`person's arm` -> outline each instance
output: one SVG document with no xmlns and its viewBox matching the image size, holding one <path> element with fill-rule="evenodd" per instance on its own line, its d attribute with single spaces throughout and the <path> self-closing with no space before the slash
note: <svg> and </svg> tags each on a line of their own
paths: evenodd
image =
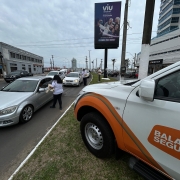
<svg viewBox="0 0 180 180">
<path fill-rule="evenodd" d="M 53 88 L 55 87 L 55 82 L 53 81 L 50 87 Z"/>
</svg>

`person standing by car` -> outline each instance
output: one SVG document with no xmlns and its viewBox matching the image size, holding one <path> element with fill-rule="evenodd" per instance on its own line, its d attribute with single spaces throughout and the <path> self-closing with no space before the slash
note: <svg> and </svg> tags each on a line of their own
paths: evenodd
<svg viewBox="0 0 180 180">
<path fill-rule="evenodd" d="M 98 82 L 100 82 L 100 79 L 102 72 L 99 66 L 98 73 Z"/>
<path fill-rule="evenodd" d="M 62 110 L 62 102 L 61 97 L 63 92 L 62 79 L 58 76 L 60 75 L 54 75 L 53 81 L 51 87 L 52 88 L 54 89 L 53 94 L 53 105 L 49 107 L 51 108 L 55 108 L 55 106 L 57 102 L 58 99 L 59 105 L 59 109 Z"/>
<path fill-rule="evenodd" d="M 85 69 L 83 69 L 82 74 L 83 82 L 85 87 L 87 84 L 87 74 Z"/>
</svg>

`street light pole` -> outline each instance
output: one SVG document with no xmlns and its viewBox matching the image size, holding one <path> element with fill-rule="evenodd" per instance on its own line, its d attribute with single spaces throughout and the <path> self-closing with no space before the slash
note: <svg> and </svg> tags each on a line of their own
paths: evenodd
<svg viewBox="0 0 180 180">
<path fill-rule="evenodd" d="M 103 60 L 101 58 L 101 63 L 100 66 L 102 70 L 102 62 Z"/>
<path fill-rule="evenodd" d="M 89 50 L 89 70 L 91 70 L 91 65 L 90 52 L 92 50 Z"/>
<path fill-rule="evenodd" d="M 96 70 L 97 68 L 97 57 L 96 59 Z"/>
<path fill-rule="evenodd" d="M 53 70 L 54 68 L 54 61 L 53 56 L 52 54 L 52 58 Z"/>
<path fill-rule="evenodd" d="M 94 59 L 92 62 L 92 71 L 94 68 Z"/>
<path fill-rule="evenodd" d="M 87 55 L 86 57 L 86 61 L 85 59 L 86 65 L 86 69 L 88 69 L 88 64 Z"/>
</svg>

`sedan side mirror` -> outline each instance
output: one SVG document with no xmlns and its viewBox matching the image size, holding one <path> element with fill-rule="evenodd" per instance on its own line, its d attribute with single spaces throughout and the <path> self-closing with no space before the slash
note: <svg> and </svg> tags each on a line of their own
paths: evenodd
<svg viewBox="0 0 180 180">
<path fill-rule="evenodd" d="M 39 88 L 39 92 L 44 92 L 45 90 L 45 88 Z"/>
<path fill-rule="evenodd" d="M 149 101 L 153 101 L 154 97 L 155 85 L 155 81 L 151 79 L 145 79 L 141 81 L 139 88 L 139 96 L 145 100 Z"/>
</svg>

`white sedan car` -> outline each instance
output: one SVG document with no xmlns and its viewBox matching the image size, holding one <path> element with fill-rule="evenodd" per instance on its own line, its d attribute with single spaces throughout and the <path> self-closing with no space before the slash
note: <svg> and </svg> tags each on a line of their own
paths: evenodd
<svg viewBox="0 0 180 180">
<path fill-rule="evenodd" d="M 68 85 L 71 86 L 80 86 L 80 84 L 81 84 L 83 80 L 81 74 L 78 72 L 70 72 L 70 73 L 66 75 L 66 76 L 63 80 L 63 85 L 68 86 Z"/>
</svg>

